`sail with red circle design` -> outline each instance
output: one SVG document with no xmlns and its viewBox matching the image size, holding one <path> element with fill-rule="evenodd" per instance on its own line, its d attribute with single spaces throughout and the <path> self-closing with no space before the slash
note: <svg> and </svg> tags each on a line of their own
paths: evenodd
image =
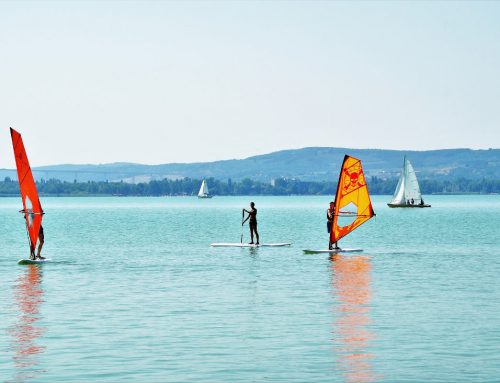
<svg viewBox="0 0 500 383">
<path fill-rule="evenodd" d="M 361 162 L 359 159 L 345 155 L 339 178 L 335 200 L 335 214 L 330 234 L 330 242 L 334 243 L 348 234 L 375 215 L 371 202 Z"/>
<path fill-rule="evenodd" d="M 11 135 L 15 158 L 19 183 L 23 206 L 22 212 L 26 221 L 26 225 L 29 236 L 31 253 L 33 253 L 37 242 L 42 221 L 43 213 L 35 183 L 26 153 L 21 135 L 21 134 L 14 129 L 10 128 Z"/>
</svg>

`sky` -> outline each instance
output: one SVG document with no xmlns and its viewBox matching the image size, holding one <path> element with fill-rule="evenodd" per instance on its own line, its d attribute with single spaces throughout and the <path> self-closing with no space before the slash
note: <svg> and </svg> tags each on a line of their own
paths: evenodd
<svg viewBox="0 0 500 383">
<path fill-rule="evenodd" d="M 147 164 L 209 161 L 245 157 L 279 150 L 315 146 L 417 150 L 452 148 L 500 148 L 500 2 L 436 2 L 220 1 L 177 2 L 173 1 L 46 2 L 42 1 L 0 1 L 0 168 L 15 167 L 9 132 L 11 126 L 21 132 L 32 166 L 75 163 L 133 162 Z"/>
</svg>

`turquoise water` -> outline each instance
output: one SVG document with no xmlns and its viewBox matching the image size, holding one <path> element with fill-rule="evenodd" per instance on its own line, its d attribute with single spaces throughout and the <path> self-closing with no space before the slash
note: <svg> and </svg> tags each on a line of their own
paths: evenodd
<svg viewBox="0 0 500 383">
<path fill-rule="evenodd" d="M 323 248 L 327 243 L 325 215 L 329 197 L 252 197 L 259 209 L 259 228 L 262 242 L 294 242 L 291 248 L 230 249 L 210 248 L 210 242 L 239 242 L 241 231 L 241 208 L 249 204 L 249 197 L 216 197 L 210 200 L 184 198 L 43 198 L 46 245 L 43 253 L 54 262 L 41 266 L 18 266 L 16 261 L 27 256 L 26 233 L 19 213 L 21 198 L 0 198 L 0 380 L 6 382 L 480 382 L 500 382 L 500 196 L 428 196 L 432 209 L 388 209 L 388 196 L 373 197 L 377 216 L 341 242 L 341 246 L 365 248 L 364 253 L 341 256 L 303 255 L 302 248 Z"/>
</svg>

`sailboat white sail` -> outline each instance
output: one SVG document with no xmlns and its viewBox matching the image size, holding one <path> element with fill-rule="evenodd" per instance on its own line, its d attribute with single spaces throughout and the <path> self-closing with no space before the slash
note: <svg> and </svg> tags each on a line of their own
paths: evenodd
<svg viewBox="0 0 500 383">
<path fill-rule="evenodd" d="M 207 184 L 204 178 L 203 180 L 198 194 L 198 198 L 212 198 L 212 197 L 209 193 Z"/>
<path fill-rule="evenodd" d="M 430 207 L 430 205 L 424 203 L 420 190 L 416 174 L 410 162 L 405 155 L 402 172 L 399 179 L 395 192 L 391 201 L 388 205 L 390 207 Z"/>
</svg>

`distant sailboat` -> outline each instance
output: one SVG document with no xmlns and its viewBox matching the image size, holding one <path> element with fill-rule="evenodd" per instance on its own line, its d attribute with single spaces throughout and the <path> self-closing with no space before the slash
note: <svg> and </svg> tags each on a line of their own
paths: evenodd
<svg viewBox="0 0 500 383">
<path fill-rule="evenodd" d="M 431 207 L 431 205 L 424 203 L 420 190 L 420 189 L 415 172 L 410 162 L 405 155 L 402 172 L 392 199 L 388 206 L 392 208 L 400 207 L 407 208 L 418 208 Z"/>
<path fill-rule="evenodd" d="M 335 244 L 342 238 L 370 219 L 375 216 L 360 159 L 345 155 L 339 177 L 335 199 L 335 214 L 330 233 L 330 243 Z M 333 248 L 334 249 L 314 250 L 304 250 L 305 253 L 323 253 L 358 252 L 363 250 L 361 249 Z"/>
<path fill-rule="evenodd" d="M 204 178 L 203 180 L 198 194 L 198 198 L 212 198 L 212 197 L 209 193 L 207 184 Z"/>
</svg>

